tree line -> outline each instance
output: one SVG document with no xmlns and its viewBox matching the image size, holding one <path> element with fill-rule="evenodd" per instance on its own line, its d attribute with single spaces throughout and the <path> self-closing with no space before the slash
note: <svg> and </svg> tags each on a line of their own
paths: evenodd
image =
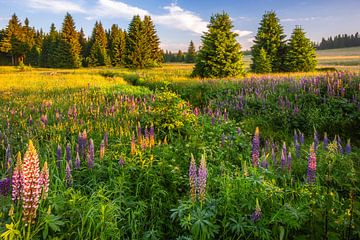
<svg viewBox="0 0 360 240">
<path fill-rule="evenodd" d="M 320 43 L 316 44 L 316 48 L 320 50 L 329 49 L 341 48 L 354 47 L 360 46 L 360 36 L 358 32 L 354 33 L 356 34 L 347 35 L 349 34 L 340 34 L 334 37 L 328 37 L 327 39 L 323 38 L 322 39 Z"/>
<path fill-rule="evenodd" d="M 34 66 L 57 68 L 71 68 L 103 66 L 124 66 L 132 68 L 142 68 L 159 66 L 163 61 L 163 53 L 159 46 L 160 41 L 153 23 L 150 16 L 145 16 L 142 20 L 139 15 L 134 16 L 130 23 L 127 31 L 118 27 L 118 25 L 113 24 L 109 30 L 105 30 L 101 22 L 96 21 L 90 38 L 86 37 L 82 28 L 77 32 L 73 18 L 68 12 L 65 17 L 60 31 L 57 30 L 54 24 L 51 24 L 49 33 L 45 33 L 41 30 L 37 30 L 33 27 L 29 27 L 29 20 L 26 18 L 23 25 L 14 13 L 5 29 L 0 30 L 0 63 L 8 63 L 14 65 L 21 63 L 28 64 Z"/>
<path fill-rule="evenodd" d="M 196 58 L 196 51 L 195 46 L 192 40 L 191 40 L 189 44 L 188 51 L 185 53 L 180 50 L 179 49 L 177 53 L 173 53 L 170 51 L 166 50 L 164 54 L 164 62 L 170 63 L 173 62 L 177 62 L 194 63 Z"/>
</svg>

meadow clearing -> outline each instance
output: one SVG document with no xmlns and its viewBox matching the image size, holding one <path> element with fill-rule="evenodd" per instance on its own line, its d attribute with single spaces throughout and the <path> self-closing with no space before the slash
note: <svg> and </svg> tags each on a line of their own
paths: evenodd
<svg viewBox="0 0 360 240">
<path fill-rule="evenodd" d="M 162 67 L 148 70 L 131 70 L 123 68 L 96 68 L 72 70 L 0 67 L 0 172 L 1 186 L 0 231 L 2 239 L 318 239 L 327 236 L 331 239 L 360 239 L 359 182 L 360 160 L 360 76 L 355 66 L 351 71 L 269 74 L 249 74 L 242 78 L 212 79 L 190 78 L 192 64 L 167 64 Z M 41 186 L 37 186 L 40 202 L 38 211 L 24 213 L 13 182 L 12 187 L 8 176 L 15 172 L 20 173 L 22 158 L 24 167 L 36 151 L 39 157 L 38 172 L 43 180 Z M 347 60 L 349 55 L 334 56 L 340 51 L 319 51 L 320 67 L 337 65 L 338 59 Z M 33 220 L 35 224 L 28 225 L 23 221 L 24 216 Z M 358 60 L 358 55 L 350 58 Z"/>
</svg>

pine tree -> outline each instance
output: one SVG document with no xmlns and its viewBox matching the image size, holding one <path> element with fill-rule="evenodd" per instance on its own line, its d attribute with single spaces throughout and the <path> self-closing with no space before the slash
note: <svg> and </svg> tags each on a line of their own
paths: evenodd
<svg viewBox="0 0 360 240">
<path fill-rule="evenodd" d="M 45 36 L 43 41 L 42 44 L 42 50 L 40 58 L 40 65 L 44 67 L 49 67 L 54 68 L 59 67 L 59 59 L 60 45 L 60 41 L 61 41 L 59 32 L 56 29 L 55 25 L 52 23 L 50 28 L 50 32 Z"/>
<path fill-rule="evenodd" d="M 285 49 L 285 37 L 282 26 L 280 24 L 275 12 L 271 11 L 265 13 L 260 23 L 257 34 L 254 41 L 254 45 L 252 47 L 252 59 L 251 70 L 254 72 L 260 73 L 262 69 L 256 64 L 260 63 L 260 50 L 264 48 L 266 55 L 270 62 L 272 72 L 277 72 L 284 71 L 283 65 Z"/>
<path fill-rule="evenodd" d="M 81 47 L 79 41 L 79 37 L 75 27 L 75 23 L 71 15 L 67 13 L 62 24 L 61 39 L 59 51 L 59 67 L 66 68 L 79 68 L 81 65 L 81 57 L 80 55 L 81 51 Z"/>
<path fill-rule="evenodd" d="M 125 39 L 126 35 L 125 31 L 124 31 L 115 24 L 113 24 L 110 31 L 109 38 L 109 49 L 111 61 L 112 66 L 122 66 L 124 65 L 125 53 L 125 46 L 126 44 Z"/>
<path fill-rule="evenodd" d="M 259 57 L 258 57 L 253 60 L 257 62 L 252 63 L 257 66 L 257 72 L 262 73 L 270 73 L 272 69 L 271 68 L 271 64 L 270 60 L 267 56 L 267 54 L 263 47 L 262 49 L 261 47 L 259 54 Z"/>
<path fill-rule="evenodd" d="M 285 58 L 285 64 L 287 71 L 298 72 L 303 72 L 314 71 L 317 63 L 316 58 L 316 54 L 315 49 L 313 45 L 310 40 L 305 35 L 305 33 L 301 27 L 297 26 L 293 31 L 291 38 L 289 41 L 287 52 Z"/>
<path fill-rule="evenodd" d="M 189 45 L 187 54 L 186 55 L 186 62 L 189 63 L 194 63 L 195 61 L 196 55 L 196 51 L 195 46 L 192 40 L 191 40 Z"/>
<path fill-rule="evenodd" d="M 184 62 L 184 55 L 182 51 L 180 50 L 178 50 L 178 52 L 176 56 L 176 62 Z"/>
<path fill-rule="evenodd" d="M 89 54 L 88 44 L 87 37 L 86 39 L 85 34 L 83 28 L 81 28 L 79 34 L 79 42 L 81 47 L 81 51 L 80 51 L 82 66 L 87 66 L 86 62 L 86 58 L 87 58 Z"/>
<path fill-rule="evenodd" d="M 107 52 L 107 46 L 108 46 L 106 34 L 101 22 L 96 22 L 94 27 L 93 29 L 92 36 L 90 42 L 90 54 L 88 60 L 89 67 L 90 66 L 106 66 L 110 65 L 110 59 Z"/>
<path fill-rule="evenodd" d="M 159 46 L 160 45 L 160 41 L 158 36 L 157 35 L 155 27 L 152 21 L 150 16 L 145 16 L 143 22 L 143 35 L 145 38 L 145 43 L 147 44 L 150 49 L 149 57 L 147 59 L 146 63 L 146 67 L 153 67 L 158 66 L 162 63 L 163 59 L 162 56 L 162 52 Z"/>
<path fill-rule="evenodd" d="M 242 61 L 241 45 L 236 40 L 237 34 L 231 31 L 233 27 L 231 19 L 227 13 L 223 12 L 223 13 L 214 15 L 211 17 L 207 32 L 202 37 L 202 47 L 198 54 L 192 76 L 209 77 L 220 77 L 235 76 L 244 72 L 244 65 Z"/>
<path fill-rule="evenodd" d="M 127 67 L 132 68 L 144 68 L 146 65 L 146 60 L 149 50 L 148 46 L 146 46 L 144 38 L 142 28 L 143 30 L 143 24 L 139 15 L 135 15 L 137 16 L 134 16 L 130 24 L 129 23 L 128 34 L 126 40 L 126 48 L 125 53 L 126 51 L 125 63 Z"/>
</svg>

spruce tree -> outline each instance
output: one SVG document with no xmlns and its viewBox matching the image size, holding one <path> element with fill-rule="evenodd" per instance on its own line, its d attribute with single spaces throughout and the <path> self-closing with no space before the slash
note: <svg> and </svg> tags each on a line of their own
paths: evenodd
<svg viewBox="0 0 360 240">
<path fill-rule="evenodd" d="M 87 66 L 86 61 L 87 56 L 88 58 L 89 52 L 88 45 L 88 41 L 85 35 L 83 28 L 81 28 L 79 34 L 79 41 L 81 48 L 80 54 L 81 56 L 82 66 Z"/>
<path fill-rule="evenodd" d="M 67 13 L 62 24 L 61 39 L 59 51 L 59 67 L 66 68 L 77 68 L 81 66 L 81 57 L 80 55 L 81 51 L 81 47 L 79 41 L 79 37 L 75 27 L 75 23 L 71 15 Z"/>
<path fill-rule="evenodd" d="M 253 72 L 261 73 L 264 68 L 261 69 L 259 65 L 258 65 L 261 61 L 260 51 L 264 48 L 266 55 L 270 62 L 272 72 L 277 72 L 284 71 L 283 63 L 284 59 L 285 47 L 285 37 L 282 26 L 280 24 L 275 12 L 271 11 L 265 13 L 260 23 L 257 34 L 254 41 L 254 45 L 252 47 L 252 60 L 253 62 L 250 67 Z"/>
<path fill-rule="evenodd" d="M 143 24 L 139 15 L 135 15 L 129 25 L 128 32 L 128 34 L 126 38 L 126 48 L 125 53 L 126 51 L 125 63 L 127 67 L 132 68 L 144 68 L 146 65 L 146 60 L 143 56 L 147 57 L 149 51 L 149 47 L 145 44 L 145 38 L 143 35 Z"/>
<path fill-rule="evenodd" d="M 125 53 L 125 43 L 126 45 L 125 39 L 126 33 L 120 28 L 115 24 L 113 24 L 110 31 L 109 38 L 109 49 L 111 61 L 112 66 L 122 66 L 124 65 Z"/>
<path fill-rule="evenodd" d="M 101 22 L 96 22 L 94 26 L 90 43 L 90 54 L 88 60 L 88 65 L 91 66 L 106 66 L 110 65 L 110 59 L 107 52 L 107 37 L 104 29 Z"/>
<path fill-rule="evenodd" d="M 303 72 L 314 71 L 317 65 L 315 48 L 309 39 L 305 35 L 305 33 L 301 27 L 297 26 L 293 31 L 291 38 L 289 41 L 287 52 L 285 58 L 285 66 L 287 71 L 296 72 Z"/>
<path fill-rule="evenodd" d="M 54 68 L 59 67 L 59 59 L 60 45 L 60 41 L 61 41 L 59 32 L 56 29 L 55 25 L 52 23 L 50 28 L 50 32 L 45 36 L 43 41 L 42 44 L 42 50 L 40 60 L 40 65 L 43 67 L 49 67 Z"/>
<path fill-rule="evenodd" d="M 145 38 L 145 43 L 149 46 L 147 47 L 151 49 L 149 53 L 145 52 L 145 54 L 149 54 L 149 56 L 145 55 L 146 59 L 146 67 L 152 67 L 159 66 L 162 62 L 163 61 L 162 52 L 159 46 L 160 45 L 160 41 L 153 23 L 150 16 L 145 16 L 143 22 L 143 28 L 142 30 L 143 34 L 142 34 Z"/>
<path fill-rule="evenodd" d="M 189 63 L 194 63 L 195 61 L 196 55 L 196 51 L 195 46 L 192 40 L 191 40 L 189 45 L 187 54 L 186 55 L 186 62 Z"/>
<path fill-rule="evenodd" d="M 253 60 L 257 62 L 253 62 L 255 63 L 253 64 L 257 66 L 257 72 L 262 73 L 270 73 L 272 71 L 271 67 L 271 63 L 269 57 L 268 59 L 267 54 L 263 47 L 262 49 L 261 47 L 258 57 Z"/>
<path fill-rule="evenodd" d="M 222 77 L 235 76 L 244 73 L 244 65 L 242 59 L 241 45 L 236 40 L 237 34 L 231 31 L 233 27 L 231 19 L 227 13 L 223 12 L 223 13 L 214 15 L 211 17 L 207 33 L 206 31 L 202 37 L 202 47 L 198 54 L 195 66 L 192 73 L 192 76 L 208 77 Z"/>
</svg>

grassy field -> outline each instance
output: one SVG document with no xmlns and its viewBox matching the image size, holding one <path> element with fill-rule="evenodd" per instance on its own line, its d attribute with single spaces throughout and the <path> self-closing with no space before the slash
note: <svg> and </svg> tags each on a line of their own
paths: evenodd
<svg viewBox="0 0 360 240">
<path fill-rule="evenodd" d="M 317 51 L 317 56 L 318 62 L 320 67 L 332 67 L 352 69 L 360 69 L 360 47 L 354 47 L 350 48 L 334 49 L 325 50 L 321 50 Z"/>
</svg>

